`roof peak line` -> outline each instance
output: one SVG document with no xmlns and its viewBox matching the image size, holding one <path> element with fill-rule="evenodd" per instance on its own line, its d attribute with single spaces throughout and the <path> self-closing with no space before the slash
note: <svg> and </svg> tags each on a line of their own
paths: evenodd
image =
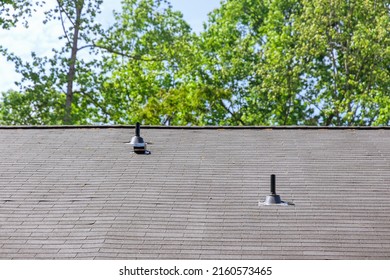
<svg viewBox="0 0 390 280">
<path fill-rule="evenodd" d="M 142 125 L 142 129 L 179 129 L 202 130 L 216 130 L 220 129 L 227 130 L 239 129 L 248 130 L 288 130 L 292 129 L 299 130 L 381 130 L 385 130 L 390 129 L 390 126 L 166 126 L 146 125 Z M 133 125 L 47 125 L 36 125 L 32 126 L 26 125 L 18 125 L 16 126 L 0 126 L 0 130 L 3 129 L 133 129 L 137 126 Z"/>
</svg>

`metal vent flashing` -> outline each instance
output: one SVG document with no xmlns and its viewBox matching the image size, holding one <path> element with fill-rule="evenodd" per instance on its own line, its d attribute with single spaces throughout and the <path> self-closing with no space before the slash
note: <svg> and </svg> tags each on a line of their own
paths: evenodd
<svg viewBox="0 0 390 280">
<path fill-rule="evenodd" d="M 139 154 L 148 154 L 152 153 L 145 148 L 147 148 L 147 144 L 144 140 L 140 135 L 140 123 L 137 122 L 135 128 L 135 136 L 133 136 L 130 142 L 130 145 L 132 145 L 134 150 L 134 153 Z"/>
<path fill-rule="evenodd" d="M 271 176 L 271 183 L 270 190 L 271 194 L 266 196 L 265 201 L 258 202 L 258 205 L 261 206 L 268 206 L 275 205 L 286 206 L 295 205 L 293 204 L 295 203 L 282 201 L 280 195 L 277 195 L 276 192 L 276 177 L 273 173 Z"/>
</svg>

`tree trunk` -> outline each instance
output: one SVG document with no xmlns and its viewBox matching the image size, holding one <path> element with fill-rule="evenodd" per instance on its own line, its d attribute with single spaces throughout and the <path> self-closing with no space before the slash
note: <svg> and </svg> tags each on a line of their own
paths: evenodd
<svg viewBox="0 0 390 280">
<path fill-rule="evenodd" d="M 69 64 L 69 68 L 67 76 L 67 87 L 66 100 L 65 109 L 64 124 L 69 125 L 73 123 L 72 117 L 72 113 L 73 91 L 73 85 L 75 77 L 76 71 L 76 63 L 77 59 L 78 45 L 79 33 L 81 25 L 81 15 L 84 4 L 84 1 L 76 1 L 76 20 L 74 23 L 74 27 L 72 47 L 71 55 Z"/>
</svg>

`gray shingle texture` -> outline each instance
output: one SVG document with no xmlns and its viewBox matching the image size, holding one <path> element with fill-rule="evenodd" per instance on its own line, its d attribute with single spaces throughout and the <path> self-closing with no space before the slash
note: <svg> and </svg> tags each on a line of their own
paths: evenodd
<svg viewBox="0 0 390 280">
<path fill-rule="evenodd" d="M 128 143 L 135 132 L 132 128 L 0 129 L 0 259 L 390 259 L 390 129 L 384 129 L 185 129 L 141 129 L 141 135 L 149 144 L 152 155 L 136 155 Z M 269 193 L 269 174 L 276 174 L 277 192 L 283 200 L 293 202 L 296 206 L 257 206 Z"/>
</svg>

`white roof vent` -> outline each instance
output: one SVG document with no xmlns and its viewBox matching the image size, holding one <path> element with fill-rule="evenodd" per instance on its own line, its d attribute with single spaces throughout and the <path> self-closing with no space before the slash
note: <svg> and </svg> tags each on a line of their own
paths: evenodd
<svg viewBox="0 0 390 280">
<path fill-rule="evenodd" d="M 131 140 L 130 145 L 132 145 L 136 154 L 150 154 L 150 151 L 147 150 L 147 144 L 144 140 L 140 135 L 140 123 L 138 122 L 136 123 L 135 132 L 135 136 L 133 136 Z"/>
</svg>

